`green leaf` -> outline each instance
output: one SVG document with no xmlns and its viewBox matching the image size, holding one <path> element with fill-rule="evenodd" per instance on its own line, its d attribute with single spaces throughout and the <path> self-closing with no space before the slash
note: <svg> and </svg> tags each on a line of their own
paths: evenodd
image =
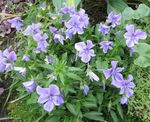
<svg viewBox="0 0 150 122">
<path fill-rule="evenodd" d="M 112 118 L 114 122 L 118 122 L 118 119 L 116 113 L 113 111 L 110 112 Z"/>
<path fill-rule="evenodd" d="M 67 6 L 69 7 L 73 7 L 77 8 L 77 7 L 81 1 L 82 0 L 66 0 Z"/>
<path fill-rule="evenodd" d="M 61 119 L 57 116 L 52 116 L 54 117 L 51 116 L 49 117 L 44 121 L 47 122 L 61 122 L 59 120 Z"/>
<path fill-rule="evenodd" d="M 52 0 L 53 4 L 55 7 L 56 11 L 60 10 L 63 6 L 63 5 L 65 2 L 65 0 Z"/>
<path fill-rule="evenodd" d="M 143 4 L 140 4 L 137 10 L 137 14 L 138 12 L 140 17 L 145 17 L 149 15 L 150 13 L 150 9 L 147 5 Z"/>
<path fill-rule="evenodd" d="M 65 80 L 64 77 L 63 73 L 59 73 L 59 77 L 61 82 L 64 83 Z"/>
<path fill-rule="evenodd" d="M 101 57 L 100 59 L 99 57 L 96 62 L 96 67 L 98 71 L 102 72 L 103 70 L 108 68 L 108 61 L 102 61 Z"/>
<path fill-rule="evenodd" d="M 27 101 L 28 106 L 29 104 L 33 104 L 37 103 L 37 101 L 38 97 L 36 93 L 32 93 L 30 97 Z"/>
<path fill-rule="evenodd" d="M 108 13 L 112 11 L 121 12 L 128 6 L 123 0 L 107 0 L 107 9 Z"/>
<path fill-rule="evenodd" d="M 51 70 L 52 70 L 53 72 L 54 68 L 52 65 L 48 64 L 39 64 L 41 65 L 37 65 L 40 67 Z"/>
<path fill-rule="evenodd" d="M 117 104 L 117 109 L 119 114 L 121 118 L 122 120 L 123 118 L 123 112 L 122 108 L 120 104 Z"/>
<path fill-rule="evenodd" d="M 139 55 L 139 56 L 134 62 L 135 64 L 141 67 L 146 67 L 150 66 L 150 45 L 145 43 L 140 43 L 137 45 L 135 45 L 134 50 L 135 53 L 136 51 Z"/>
<path fill-rule="evenodd" d="M 126 7 L 122 13 L 122 19 L 123 21 L 127 20 L 131 20 L 134 14 L 134 10 L 130 7 Z"/>
<path fill-rule="evenodd" d="M 102 117 L 102 113 L 94 111 L 90 111 L 92 112 L 88 112 L 83 115 L 85 117 L 91 120 L 104 121 L 104 118 Z"/>
<path fill-rule="evenodd" d="M 74 115 L 75 115 L 76 117 L 77 113 L 75 109 L 75 106 L 69 103 L 67 103 L 66 106 L 69 111 Z"/>
<path fill-rule="evenodd" d="M 82 78 L 78 75 L 77 75 L 74 73 L 68 73 L 66 74 L 69 78 L 77 80 L 82 81 Z"/>
</svg>

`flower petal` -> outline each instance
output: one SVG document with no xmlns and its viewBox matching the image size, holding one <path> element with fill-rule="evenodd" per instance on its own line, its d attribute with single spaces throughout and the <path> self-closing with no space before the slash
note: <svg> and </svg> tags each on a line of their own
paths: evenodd
<svg viewBox="0 0 150 122">
<path fill-rule="evenodd" d="M 57 85 L 53 84 L 52 83 L 49 87 L 49 89 L 50 95 L 55 96 L 60 94 L 59 87 Z"/>
<path fill-rule="evenodd" d="M 80 42 L 75 44 L 75 48 L 78 52 L 79 51 L 83 50 L 86 46 L 85 42 Z"/>
<path fill-rule="evenodd" d="M 46 112 L 51 112 L 53 110 L 54 106 L 53 102 L 49 101 L 45 103 L 44 106 L 44 110 L 48 111 Z"/>
</svg>

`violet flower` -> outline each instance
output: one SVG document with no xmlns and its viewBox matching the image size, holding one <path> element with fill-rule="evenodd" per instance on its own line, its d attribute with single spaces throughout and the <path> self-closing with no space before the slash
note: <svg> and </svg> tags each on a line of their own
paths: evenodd
<svg viewBox="0 0 150 122">
<path fill-rule="evenodd" d="M 85 85 L 83 89 L 83 93 L 86 95 L 88 95 L 89 90 L 89 86 Z"/>
<path fill-rule="evenodd" d="M 27 26 L 27 27 L 23 33 L 25 36 L 32 35 L 34 35 L 38 33 L 41 33 L 40 28 L 40 23 L 34 24 L 36 23 L 32 23 L 32 25 Z"/>
<path fill-rule="evenodd" d="M 133 90 L 131 89 L 135 87 L 135 84 L 132 82 L 131 81 L 133 80 L 133 76 L 132 75 L 128 75 L 128 76 L 127 80 L 124 80 L 122 76 L 120 80 L 116 79 L 117 80 L 113 79 L 112 84 L 113 85 L 118 88 L 120 88 L 120 94 L 124 96 L 121 98 L 121 103 L 123 104 L 127 104 L 127 99 L 133 95 Z"/>
<path fill-rule="evenodd" d="M 121 15 L 122 14 L 118 14 L 118 15 L 114 12 L 110 12 L 106 21 L 106 22 L 111 23 L 111 27 L 113 27 L 113 28 L 117 26 L 118 25 L 120 25 Z"/>
<path fill-rule="evenodd" d="M 69 13 L 70 14 L 74 14 L 75 12 L 75 8 L 73 7 L 65 7 L 60 9 L 60 13 L 66 14 Z"/>
<path fill-rule="evenodd" d="M 147 34 L 140 29 L 135 30 L 135 29 L 134 25 L 130 24 L 131 25 L 126 25 L 126 31 L 127 31 L 124 35 L 125 40 L 126 38 L 126 44 L 129 48 L 133 47 L 136 43 L 137 44 L 140 39 L 146 39 L 147 35 Z"/>
<path fill-rule="evenodd" d="M 24 61 L 28 62 L 30 60 L 29 55 L 25 54 L 22 59 Z"/>
<path fill-rule="evenodd" d="M 82 62 L 87 63 L 90 61 L 91 57 L 94 57 L 95 55 L 94 50 L 92 49 L 94 46 L 91 40 L 87 40 L 85 44 L 85 42 L 79 42 L 75 44 L 75 49 L 79 52 L 78 55 L 80 57 L 81 57 Z"/>
<path fill-rule="evenodd" d="M 31 80 L 33 81 L 22 82 L 24 83 L 22 83 L 28 93 L 30 93 L 34 92 L 35 88 L 36 88 L 36 84 L 35 81 Z"/>
<path fill-rule="evenodd" d="M 107 79 L 112 76 L 112 78 L 116 80 L 116 79 L 119 80 L 123 77 L 122 76 L 121 72 L 122 72 L 124 68 L 120 67 L 117 67 L 117 65 L 118 61 L 113 61 L 111 62 L 112 68 L 108 69 L 103 71 L 105 78 Z"/>
<path fill-rule="evenodd" d="M 14 51 L 10 51 L 7 49 L 6 48 L 3 52 L 3 56 L 7 58 L 7 60 L 11 62 L 12 64 L 17 58 L 17 56 L 15 52 Z"/>
<path fill-rule="evenodd" d="M 63 46 L 64 42 L 64 37 L 63 36 L 59 34 L 55 34 L 54 36 L 54 40 L 56 43 L 60 42 Z"/>
<path fill-rule="evenodd" d="M 103 52 L 106 53 L 109 51 L 107 50 L 112 50 L 113 42 L 111 41 L 103 41 L 99 43 L 101 47 L 99 48 L 103 49 Z"/>
<path fill-rule="evenodd" d="M 53 27 L 50 27 L 50 32 L 54 34 L 58 34 L 58 32 L 57 28 Z"/>
<path fill-rule="evenodd" d="M 99 31 L 104 35 L 108 34 L 110 30 L 110 27 L 105 25 L 105 24 L 100 23 L 98 31 Z"/>
<path fill-rule="evenodd" d="M 11 25 L 11 28 L 14 28 L 18 31 L 22 30 L 22 25 L 23 27 L 22 20 L 20 17 L 15 17 L 15 18 L 7 20 Z"/>
<path fill-rule="evenodd" d="M 4 72 L 6 67 L 6 62 L 7 60 L 3 55 L 2 51 L 0 49 L 0 73 Z"/>
<path fill-rule="evenodd" d="M 84 25 L 81 21 L 80 23 L 80 16 L 76 15 L 72 15 L 72 18 L 67 22 L 65 22 L 65 26 L 67 27 L 67 31 L 73 32 L 72 33 L 73 35 L 77 34 L 77 33 L 81 35 L 82 33 L 83 35 L 83 29 Z"/>
<path fill-rule="evenodd" d="M 35 39 L 33 40 L 37 41 L 37 47 L 38 51 L 42 52 L 46 52 L 46 49 L 49 44 L 48 44 L 46 40 L 48 37 L 46 33 L 44 34 L 38 33 L 32 37 Z"/>
<path fill-rule="evenodd" d="M 44 104 L 44 108 L 47 112 L 51 112 L 54 108 L 55 106 L 59 106 L 63 104 L 64 102 L 63 97 L 60 92 L 59 89 L 60 88 L 56 85 L 52 84 L 47 88 L 43 88 L 39 86 L 38 85 L 36 89 L 38 96 L 39 94 L 38 103 L 40 104 Z"/>
</svg>

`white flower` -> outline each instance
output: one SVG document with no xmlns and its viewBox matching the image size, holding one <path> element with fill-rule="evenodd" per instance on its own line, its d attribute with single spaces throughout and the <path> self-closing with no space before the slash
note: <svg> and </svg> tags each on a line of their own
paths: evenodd
<svg viewBox="0 0 150 122">
<path fill-rule="evenodd" d="M 89 76 L 89 79 L 93 81 L 93 80 L 98 81 L 99 81 L 99 77 L 93 72 L 92 71 L 88 71 L 86 75 L 87 76 Z"/>
<path fill-rule="evenodd" d="M 25 76 L 26 74 L 26 68 L 22 67 L 14 67 L 14 70 L 19 72 L 22 76 Z"/>
</svg>

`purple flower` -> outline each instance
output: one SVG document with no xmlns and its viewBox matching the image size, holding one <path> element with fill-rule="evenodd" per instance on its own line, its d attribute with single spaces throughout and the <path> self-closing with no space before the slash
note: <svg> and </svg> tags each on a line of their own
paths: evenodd
<svg viewBox="0 0 150 122">
<path fill-rule="evenodd" d="M 107 50 L 112 50 L 113 42 L 111 41 L 103 41 L 99 43 L 101 47 L 99 48 L 103 49 L 103 52 L 106 53 L 109 51 Z"/>
<path fill-rule="evenodd" d="M 68 13 L 71 14 L 75 13 L 75 11 L 74 7 L 71 7 L 67 8 L 69 7 L 65 7 L 60 9 L 60 13 L 64 13 L 64 14 Z"/>
<path fill-rule="evenodd" d="M 46 33 L 44 34 L 38 33 L 32 37 L 35 39 L 33 40 L 37 41 L 37 47 L 38 51 L 42 52 L 46 52 L 46 49 L 49 44 L 48 44 L 46 40 L 48 37 Z"/>
<path fill-rule="evenodd" d="M 89 88 L 86 84 L 83 89 L 83 93 L 86 95 L 88 95 L 89 89 Z"/>
<path fill-rule="evenodd" d="M 128 102 L 128 98 L 127 97 L 123 95 L 121 98 L 121 101 L 120 99 L 121 104 L 127 104 Z"/>
<path fill-rule="evenodd" d="M 65 26 L 67 27 L 67 31 L 73 32 L 72 33 L 74 36 L 76 33 L 81 34 L 83 34 L 83 29 L 84 25 L 81 21 L 80 23 L 80 16 L 76 15 L 72 15 L 71 19 L 67 22 L 65 22 Z"/>
<path fill-rule="evenodd" d="M 106 21 L 106 22 L 111 23 L 111 27 L 113 27 L 113 28 L 117 26 L 118 25 L 120 25 L 121 15 L 122 14 L 118 14 L 118 15 L 114 12 L 110 12 L 112 13 L 109 13 L 108 17 Z"/>
<path fill-rule="evenodd" d="M 36 24 L 32 23 L 32 25 L 27 26 L 27 27 L 23 33 L 25 36 L 32 35 L 34 35 L 38 33 L 41 33 L 40 28 L 40 23 Z"/>
<path fill-rule="evenodd" d="M 108 34 L 110 30 L 110 27 L 105 25 L 105 24 L 100 23 L 98 31 L 99 31 L 104 35 Z"/>
<path fill-rule="evenodd" d="M 55 34 L 54 36 L 54 40 L 56 43 L 60 42 L 63 46 L 64 42 L 64 37 L 63 36 L 59 34 Z"/>
<path fill-rule="evenodd" d="M 44 108 L 47 112 L 51 112 L 53 110 L 55 106 L 59 106 L 63 104 L 64 102 L 63 97 L 60 93 L 59 88 L 57 85 L 52 84 L 47 88 L 43 88 L 39 86 L 37 86 L 36 90 L 38 95 L 40 95 L 38 99 L 38 103 L 43 104 L 44 104 Z"/>
<path fill-rule="evenodd" d="M 76 14 L 80 16 L 80 19 L 79 19 L 82 24 L 83 22 L 83 28 L 87 28 L 89 23 L 89 18 L 87 14 L 85 14 L 85 10 L 84 9 L 80 9 L 80 11 L 76 13 Z"/>
<path fill-rule="evenodd" d="M 86 44 L 85 42 L 79 42 L 75 44 L 75 49 L 79 52 L 78 55 L 80 57 L 81 57 L 82 62 L 87 63 L 90 61 L 91 57 L 94 57 L 95 55 L 94 50 L 90 48 L 93 48 L 94 46 L 91 40 L 87 40 Z"/>
<path fill-rule="evenodd" d="M 132 48 L 130 48 L 130 56 L 133 56 L 134 52 L 134 49 Z"/>
<path fill-rule="evenodd" d="M 22 59 L 24 61 L 28 62 L 30 60 L 29 55 L 25 54 Z"/>
<path fill-rule="evenodd" d="M 58 32 L 57 28 L 53 27 L 50 27 L 50 32 L 54 34 L 58 34 Z"/>
<path fill-rule="evenodd" d="M 16 28 L 17 32 L 18 31 L 22 30 L 22 25 L 23 27 L 22 20 L 20 17 L 17 17 L 9 20 L 7 20 L 11 25 L 12 28 Z"/>
<path fill-rule="evenodd" d="M 68 29 L 65 31 L 66 39 L 70 39 L 70 41 L 73 37 L 73 32 L 70 30 Z"/>
<path fill-rule="evenodd" d="M 17 56 L 15 52 L 14 51 L 10 51 L 7 49 L 5 49 L 3 53 L 4 57 L 8 58 L 6 59 L 9 60 L 12 64 L 17 58 Z"/>
<path fill-rule="evenodd" d="M 40 42 L 46 41 L 48 39 L 48 35 L 46 33 L 42 34 L 40 33 L 38 33 L 34 35 L 33 38 L 35 41 Z"/>
<path fill-rule="evenodd" d="M 113 61 L 111 62 L 112 68 L 108 69 L 103 71 L 104 74 L 106 79 L 107 79 L 112 76 L 113 79 L 116 79 L 120 80 L 122 78 L 122 74 L 119 72 L 122 72 L 124 68 L 120 67 L 117 67 L 117 65 L 118 61 Z"/>
<path fill-rule="evenodd" d="M 37 50 L 41 52 L 46 52 L 46 50 L 49 44 L 48 45 L 47 41 L 41 41 L 43 42 L 38 42 L 37 45 Z"/>
<path fill-rule="evenodd" d="M 136 44 L 137 44 L 140 39 L 146 39 L 147 35 L 147 34 L 140 29 L 135 30 L 135 29 L 134 25 L 130 24 L 131 25 L 126 25 L 126 29 L 127 31 L 124 35 L 125 40 L 126 38 L 126 44 L 128 47 L 132 47 Z"/>
<path fill-rule="evenodd" d="M 131 89 L 135 87 L 135 84 L 132 82 L 131 81 L 133 80 L 133 76 L 132 75 L 128 75 L 128 77 L 126 81 L 125 79 L 124 81 L 123 76 L 120 80 L 116 79 L 117 80 L 113 79 L 112 81 L 112 85 L 113 85 L 118 88 L 120 88 L 120 94 L 124 96 L 121 98 L 121 103 L 123 104 L 127 104 L 127 99 L 133 95 L 133 90 Z"/>
<path fill-rule="evenodd" d="M 23 86 L 25 87 L 27 92 L 30 93 L 34 92 L 35 88 L 36 88 L 36 84 L 35 81 L 32 80 L 32 81 L 23 82 Z"/>
<path fill-rule="evenodd" d="M 4 72 L 6 67 L 6 62 L 7 60 L 3 55 L 2 51 L 0 49 L 0 73 Z"/>
</svg>

